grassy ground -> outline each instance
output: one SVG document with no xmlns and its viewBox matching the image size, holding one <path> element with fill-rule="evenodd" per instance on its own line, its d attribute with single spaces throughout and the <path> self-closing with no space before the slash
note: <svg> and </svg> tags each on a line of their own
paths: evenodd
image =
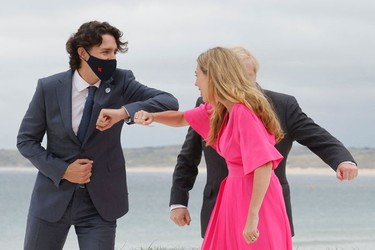
<svg viewBox="0 0 375 250">
<path fill-rule="evenodd" d="M 184 248 L 173 248 L 157 247 L 148 247 L 144 248 L 142 247 L 140 248 L 134 248 L 131 250 L 199 250 L 199 248 L 186 249 Z"/>
<path fill-rule="evenodd" d="M 159 247 L 150 245 L 150 246 L 147 247 L 133 248 L 130 250 L 199 250 L 199 248 L 188 248 L 190 249 L 184 248 L 175 248 Z M 116 250 L 124 250 L 124 247 L 123 247 L 119 249 Z"/>
</svg>

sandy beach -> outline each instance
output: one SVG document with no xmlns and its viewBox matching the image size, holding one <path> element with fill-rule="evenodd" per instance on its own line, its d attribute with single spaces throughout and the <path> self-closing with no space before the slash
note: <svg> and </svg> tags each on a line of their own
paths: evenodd
<svg viewBox="0 0 375 250">
<path fill-rule="evenodd" d="M 329 167 L 325 168 L 291 168 L 287 169 L 287 174 L 290 175 L 307 175 L 311 174 L 318 175 L 330 175 L 335 176 L 335 172 L 330 168 Z M 172 173 L 174 169 L 175 168 L 167 167 L 151 167 L 145 166 L 143 167 L 139 167 L 127 168 L 128 173 L 129 172 L 168 172 Z M 359 169 L 359 176 L 375 176 L 375 170 L 373 169 Z M 199 172 L 202 173 L 206 173 L 206 169 L 202 167 L 203 168 L 199 168 Z"/>
<path fill-rule="evenodd" d="M 325 168 L 298 168 L 292 167 L 294 168 L 287 168 L 287 175 L 311 175 L 309 174 L 318 175 L 330 175 L 335 176 L 335 172 L 329 167 Z M 137 173 L 138 172 L 150 172 L 169 173 L 173 174 L 174 167 L 166 166 L 155 167 L 149 166 L 140 166 L 136 167 L 127 167 L 127 172 Z M 7 167 L 3 166 L 5 167 L 0 167 L 0 171 L 36 171 L 36 168 L 30 167 Z M 359 169 L 359 176 L 375 176 L 375 169 Z M 201 173 L 206 173 L 206 168 L 200 166 L 199 171 Z"/>
</svg>

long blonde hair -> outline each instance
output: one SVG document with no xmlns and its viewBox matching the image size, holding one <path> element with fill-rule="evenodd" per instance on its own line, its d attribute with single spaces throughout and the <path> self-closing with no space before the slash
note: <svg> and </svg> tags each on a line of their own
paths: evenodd
<svg viewBox="0 0 375 250">
<path fill-rule="evenodd" d="M 283 133 L 277 117 L 268 101 L 261 91 L 257 87 L 255 81 L 251 79 L 244 65 L 239 57 L 234 52 L 229 49 L 220 47 L 216 47 L 208 50 L 200 55 L 197 60 L 198 65 L 204 74 L 208 76 L 209 81 L 208 88 L 208 102 L 212 104 L 213 109 L 210 122 L 210 130 L 207 143 L 211 146 L 216 142 L 220 127 L 227 112 L 226 108 L 220 100 L 224 100 L 234 103 L 242 103 L 255 112 L 259 116 L 268 132 L 274 135 L 277 142 L 283 138 Z"/>
</svg>

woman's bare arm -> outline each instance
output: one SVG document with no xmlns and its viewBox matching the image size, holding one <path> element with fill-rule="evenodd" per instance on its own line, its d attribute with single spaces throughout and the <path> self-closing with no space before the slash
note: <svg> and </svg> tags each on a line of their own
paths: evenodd
<svg viewBox="0 0 375 250">
<path fill-rule="evenodd" d="M 254 173 L 253 189 L 248 212 L 248 215 L 243 233 L 245 239 L 247 243 L 253 243 L 259 236 L 260 232 L 258 231 L 259 211 L 265 195 L 269 186 L 272 172 L 272 163 L 268 162 L 255 170 Z"/>
<path fill-rule="evenodd" d="M 142 110 L 137 112 L 136 112 L 134 116 L 134 122 L 138 124 L 145 125 L 149 125 L 153 122 L 155 122 L 163 124 L 168 126 L 177 127 L 187 126 L 189 125 L 184 117 L 183 112 L 179 111 L 165 111 L 161 112 L 151 113 Z"/>
</svg>

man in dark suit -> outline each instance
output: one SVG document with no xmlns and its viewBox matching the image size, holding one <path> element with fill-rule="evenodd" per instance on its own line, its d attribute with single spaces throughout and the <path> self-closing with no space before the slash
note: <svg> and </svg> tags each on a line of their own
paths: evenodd
<svg viewBox="0 0 375 250">
<path fill-rule="evenodd" d="M 22 155 L 31 161 L 38 171 L 31 199 L 27 223 L 24 249 L 51 250 L 62 249 L 71 225 L 75 226 L 80 248 L 92 250 L 98 249 L 113 250 L 115 243 L 116 220 L 128 212 L 128 196 L 124 156 L 120 140 L 121 132 L 124 122 L 131 124 L 135 112 L 144 109 L 155 112 L 178 108 L 178 102 L 171 94 L 145 86 L 138 82 L 131 71 L 116 68 L 116 53 L 127 51 L 127 42 L 121 41 L 122 32 L 106 22 L 93 21 L 82 24 L 76 33 L 71 36 L 65 45 L 70 58 L 70 70 L 47 77 L 39 80 L 35 92 L 20 126 L 17 141 L 17 146 Z M 124 119 L 108 130 L 103 132 L 96 129 L 96 120 L 102 108 L 121 108 Z M 46 148 L 41 144 L 45 133 L 47 137 Z M 91 109 L 89 104 L 85 104 L 86 96 L 91 102 Z"/>
<path fill-rule="evenodd" d="M 294 140 L 307 147 L 317 155 L 335 171 L 338 179 L 343 180 L 350 180 L 356 177 L 358 173 L 357 167 L 351 154 L 339 141 L 323 128 L 318 125 L 302 111 L 296 99 L 292 96 L 267 90 L 263 90 L 266 96 L 272 104 L 281 124 L 286 137 L 275 146 L 285 158 L 274 171 L 282 186 L 285 203 L 292 231 L 292 235 L 294 235 L 289 185 L 286 176 L 286 161 Z M 203 202 L 201 212 L 201 235 L 204 236 L 216 199 L 221 181 L 227 176 L 227 169 L 225 161 L 214 149 L 206 145 L 202 138 L 191 128 L 189 128 L 185 141 L 179 154 L 174 172 L 170 198 L 170 204 L 171 208 L 170 217 L 178 226 L 190 225 L 190 215 L 187 208 L 189 196 L 189 192 L 193 187 L 198 171 L 198 166 L 201 159 L 203 149 L 207 168 L 207 178 L 205 187 L 203 193 Z M 240 56 L 254 81 L 259 67 L 256 59 L 252 56 L 250 52 L 241 47 L 234 47 L 233 50 Z M 197 105 L 202 104 L 202 99 L 198 98 Z"/>
</svg>

